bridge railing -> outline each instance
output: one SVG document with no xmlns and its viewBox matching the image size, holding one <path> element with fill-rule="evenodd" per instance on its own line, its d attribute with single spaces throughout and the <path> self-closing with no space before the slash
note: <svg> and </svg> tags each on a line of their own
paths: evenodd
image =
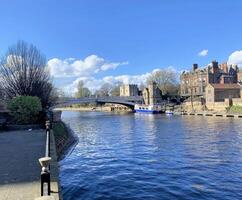
<svg viewBox="0 0 242 200">
<path fill-rule="evenodd" d="M 125 101 L 138 101 L 143 99 L 143 97 L 141 96 L 126 96 L 128 97 L 124 96 L 112 96 L 108 97 L 98 97 L 97 100 L 115 100 L 120 101 L 118 100 Z"/>
<path fill-rule="evenodd" d="M 67 103 L 71 104 L 86 103 L 92 103 L 101 101 L 102 102 L 116 102 L 114 101 L 121 102 L 139 102 L 143 101 L 143 97 L 141 96 L 127 96 L 129 97 L 123 96 L 109 96 L 105 97 L 91 97 L 73 98 L 66 98 L 62 99 L 58 102 L 56 103 L 60 105 L 61 104 Z"/>
</svg>

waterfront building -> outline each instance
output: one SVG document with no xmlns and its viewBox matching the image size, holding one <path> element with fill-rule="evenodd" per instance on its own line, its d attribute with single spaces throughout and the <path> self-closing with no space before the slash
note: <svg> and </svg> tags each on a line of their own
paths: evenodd
<svg viewBox="0 0 242 200">
<path fill-rule="evenodd" d="M 143 90 L 143 97 L 145 105 L 151 105 L 160 104 L 162 101 L 162 93 L 161 91 L 155 82 L 154 82 L 150 84 L 149 83 L 148 87 Z"/>
<path fill-rule="evenodd" d="M 219 65 L 217 61 L 212 61 L 212 63 L 202 69 L 199 69 L 197 64 L 193 64 L 192 69 L 192 71 L 188 72 L 183 72 L 180 77 L 181 82 L 180 91 L 181 96 L 186 97 L 201 97 L 206 98 L 206 86 L 209 84 L 233 84 L 238 82 L 238 74 L 239 70 L 237 66 L 238 65 L 230 65 L 229 67 L 227 63 L 220 64 Z"/>
<path fill-rule="evenodd" d="M 138 87 L 136 84 L 123 84 L 125 85 L 121 85 L 120 88 L 120 96 L 138 96 L 139 92 Z"/>
<path fill-rule="evenodd" d="M 242 69 L 239 69 L 239 71 L 237 75 L 238 82 L 242 84 Z"/>
<path fill-rule="evenodd" d="M 208 84 L 208 86 L 206 88 L 206 102 L 208 103 L 221 102 L 225 102 L 223 101 L 227 98 L 230 99 L 237 98 L 241 98 L 242 93 L 242 86 L 238 84 Z"/>
<path fill-rule="evenodd" d="M 230 106 L 234 105 L 238 105 L 241 106 L 242 104 L 242 86 L 239 84 L 208 84 L 206 88 L 206 108 L 210 110 L 224 110 Z"/>
</svg>

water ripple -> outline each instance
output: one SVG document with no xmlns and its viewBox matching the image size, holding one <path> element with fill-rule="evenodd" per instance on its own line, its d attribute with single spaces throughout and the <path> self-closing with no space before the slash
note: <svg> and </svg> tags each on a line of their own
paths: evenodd
<svg viewBox="0 0 242 200">
<path fill-rule="evenodd" d="M 178 116 L 168 117 L 160 115 L 141 115 L 127 114 L 123 115 L 108 113 L 87 112 L 83 113 L 75 112 L 65 112 L 63 115 L 63 120 L 70 125 L 79 138 L 79 142 L 72 154 L 61 161 L 61 173 L 60 175 L 63 194 L 65 200 L 94 199 L 135 199 L 150 199 L 154 200 L 159 199 L 222 199 L 227 200 L 242 199 L 242 124 L 240 119 L 213 118 L 186 116 Z"/>
</svg>

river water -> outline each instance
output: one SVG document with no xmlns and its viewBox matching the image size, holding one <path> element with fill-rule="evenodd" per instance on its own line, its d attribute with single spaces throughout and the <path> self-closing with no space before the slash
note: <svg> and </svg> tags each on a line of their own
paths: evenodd
<svg viewBox="0 0 242 200">
<path fill-rule="evenodd" d="M 220 199 L 225 200 L 242 199 L 242 119 L 236 119 L 213 117 L 191 116 L 173 116 L 142 114 L 120 114 L 96 112 L 63 112 L 62 118 L 65 123 L 69 124 L 80 140 L 72 153 L 60 162 L 60 177 L 64 200 L 88 199 L 115 200 L 128 199 L 132 200 L 181 199 Z"/>
</svg>

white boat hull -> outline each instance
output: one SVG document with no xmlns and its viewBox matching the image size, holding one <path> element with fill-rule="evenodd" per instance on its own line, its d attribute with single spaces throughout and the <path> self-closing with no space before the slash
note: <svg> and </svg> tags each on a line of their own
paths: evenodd
<svg viewBox="0 0 242 200">
<path fill-rule="evenodd" d="M 150 113 L 154 114 L 162 112 L 161 111 L 161 106 L 159 105 L 137 105 L 139 104 L 135 105 L 135 109 L 134 107 L 135 112 L 140 113 Z"/>
</svg>

